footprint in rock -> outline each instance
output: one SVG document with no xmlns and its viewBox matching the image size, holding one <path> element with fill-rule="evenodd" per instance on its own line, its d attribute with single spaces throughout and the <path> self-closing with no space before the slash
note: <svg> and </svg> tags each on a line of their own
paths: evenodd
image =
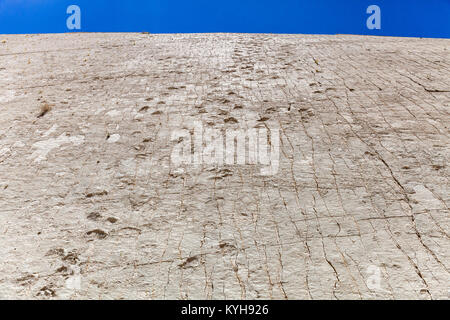
<svg viewBox="0 0 450 320">
<path fill-rule="evenodd" d="M 52 288 L 48 286 L 45 286 L 41 288 L 37 294 L 37 296 L 54 297 L 56 296 L 56 291 Z"/>
<path fill-rule="evenodd" d="M 112 217 L 110 217 L 106 219 L 107 221 L 113 224 L 117 222 L 118 220 L 119 219 Z"/>
<path fill-rule="evenodd" d="M 95 229 L 95 230 L 88 231 L 86 234 L 89 236 L 94 236 L 98 239 L 104 239 L 109 235 L 104 231 L 99 229 Z"/>
<path fill-rule="evenodd" d="M 191 257 L 187 258 L 184 262 L 178 265 L 181 268 L 187 268 L 192 267 L 192 263 L 196 261 L 197 259 L 198 261 L 198 257 L 196 256 Z"/>
<path fill-rule="evenodd" d="M 87 216 L 87 219 L 91 220 L 96 221 L 102 217 L 100 213 L 96 212 L 91 212 L 93 213 L 89 213 Z"/>
<path fill-rule="evenodd" d="M 233 117 L 230 117 L 224 120 L 225 123 L 234 123 L 234 124 L 238 123 L 238 120 L 237 119 Z"/>
<path fill-rule="evenodd" d="M 62 261 L 64 261 L 73 265 L 77 264 L 79 261 L 79 257 L 77 252 L 73 251 L 72 251 L 66 255 L 62 258 Z"/>
<path fill-rule="evenodd" d="M 65 250 L 62 248 L 55 248 L 57 249 L 52 249 L 47 252 L 46 255 L 47 256 L 51 256 L 55 255 L 57 256 L 64 257 L 65 255 Z"/>
<path fill-rule="evenodd" d="M 108 192 L 105 190 L 98 192 L 91 192 L 86 194 L 86 198 L 91 198 L 99 196 L 103 196 L 108 195 Z"/>
<path fill-rule="evenodd" d="M 150 108 L 149 106 L 146 106 L 142 107 L 139 111 L 139 113 L 143 113 L 147 112 Z"/>
<path fill-rule="evenodd" d="M 19 285 L 25 286 L 29 285 L 33 283 L 37 280 L 37 278 L 36 276 L 32 274 L 28 274 L 15 280 L 21 284 Z"/>
<path fill-rule="evenodd" d="M 55 273 L 61 273 L 65 275 L 66 275 L 70 274 L 69 270 L 66 266 L 62 266 L 55 270 Z"/>
</svg>

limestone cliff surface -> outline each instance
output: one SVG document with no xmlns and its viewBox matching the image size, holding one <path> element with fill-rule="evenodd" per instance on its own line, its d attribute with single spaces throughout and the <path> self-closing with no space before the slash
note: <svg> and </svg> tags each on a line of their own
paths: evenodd
<svg viewBox="0 0 450 320">
<path fill-rule="evenodd" d="M 210 34 L 195 35 L 103 34 L 69 34 L 61 35 L 0 35 L 0 298 L 59 299 L 373 299 L 449 299 L 450 268 L 449 207 L 450 40 L 342 36 Z M 183 141 L 171 139 L 174 131 L 190 131 L 198 121 L 206 128 L 225 130 L 264 128 L 279 130 L 279 169 L 271 175 L 261 175 L 260 165 L 225 165 L 204 164 L 175 166 L 171 160 L 173 149 Z"/>
</svg>

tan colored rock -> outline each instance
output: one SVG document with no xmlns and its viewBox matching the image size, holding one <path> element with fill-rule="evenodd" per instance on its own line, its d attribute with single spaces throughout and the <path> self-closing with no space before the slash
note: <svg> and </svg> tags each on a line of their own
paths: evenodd
<svg viewBox="0 0 450 320">
<path fill-rule="evenodd" d="M 450 40 L 436 39 L 390 38 L 343 36 L 204 34 L 196 35 L 93 34 L 4 36 L 9 46 L 0 48 L 0 298 L 62 299 L 67 298 L 120 299 L 182 299 L 448 299 L 450 278 L 449 166 Z M 172 150 L 186 139 L 172 140 L 174 132 L 184 130 L 192 134 L 195 123 L 201 123 L 204 129 L 228 130 L 279 129 L 279 168 L 271 175 L 262 175 L 261 165 L 173 165 Z M 46 104 L 52 107 L 44 113 L 41 107 Z"/>
</svg>

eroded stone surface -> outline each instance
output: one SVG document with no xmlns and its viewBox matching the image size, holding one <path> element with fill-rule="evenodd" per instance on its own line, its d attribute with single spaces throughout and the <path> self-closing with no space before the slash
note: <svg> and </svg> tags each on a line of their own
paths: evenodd
<svg viewBox="0 0 450 320">
<path fill-rule="evenodd" d="M 448 162 L 449 152 L 450 40 L 381 38 L 352 36 L 256 35 L 223 35 L 68 34 L 62 35 L 1 36 L 0 57 L 0 298 L 127 298 L 274 299 L 449 298 L 450 240 Z M 277 125 L 280 129 L 281 148 L 280 169 L 275 176 L 260 176 L 258 166 L 191 167 L 177 168 L 169 160 L 176 141 L 171 141 L 172 130 L 189 129 L 195 120 L 214 128 L 253 128 L 262 124 Z M 52 109 L 38 118 L 46 102 Z"/>
</svg>

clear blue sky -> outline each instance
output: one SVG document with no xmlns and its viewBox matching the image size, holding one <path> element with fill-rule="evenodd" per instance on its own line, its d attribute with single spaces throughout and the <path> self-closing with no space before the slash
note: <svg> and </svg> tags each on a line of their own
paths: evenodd
<svg viewBox="0 0 450 320">
<path fill-rule="evenodd" d="M 228 0 L 224 1 L 204 0 L 71 0 L 0 0 L 0 33 L 32 33 L 69 32 L 66 26 L 66 8 L 72 4 L 79 5 L 82 13 L 82 31 L 91 32 L 148 31 L 154 33 L 191 32 L 237 32 L 335 34 L 340 33 L 399 36 L 435 37 L 450 38 L 450 0 L 299 0 Z M 368 30 L 365 22 L 369 16 L 366 12 L 366 8 L 373 3 L 381 8 L 381 30 Z"/>
</svg>

